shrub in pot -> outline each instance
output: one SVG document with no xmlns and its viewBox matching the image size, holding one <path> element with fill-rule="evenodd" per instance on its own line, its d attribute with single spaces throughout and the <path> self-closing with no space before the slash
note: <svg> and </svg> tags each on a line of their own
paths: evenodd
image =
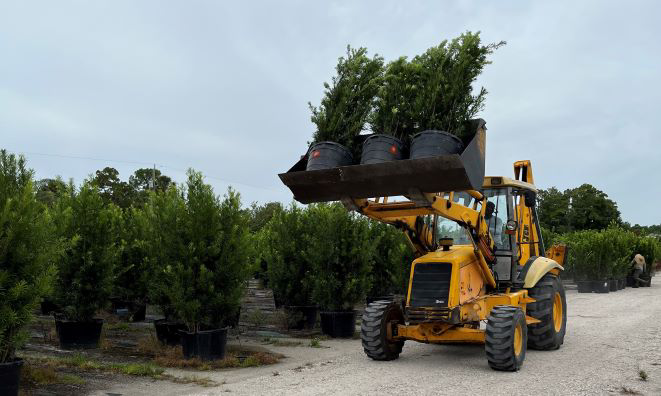
<svg viewBox="0 0 661 396">
<path fill-rule="evenodd" d="M 362 130 L 372 109 L 375 96 L 379 88 L 383 72 L 383 59 L 377 55 L 372 58 L 368 58 L 366 48 L 354 49 L 348 46 L 346 57 L 340 57 L 336 69 L 336 74 L 332 79 L 331 83 L 324 83 L 325 91 L 319 107 L 308 104 L 312 113 L 311 119 L 316 128 L 313 138 L 313 143 L 308 152 L 307 170 L 324 169 L 353 164 L 353 159 L 360 155 L 360 148 L 356 144 L 356 138 Z"/>
<path fill-rule="evenodd" d="M 89 348 L 98 348 L 103 321 L 94 317 L 97 311 L 105 307 L 112 292 L 114 271 L 121 251 L 121 246 L 118 236 L 121 223 L 121 210 L 113 204 L 105 205 L 97 187 L 86 180 L 78 190 L 70 185 L 68 194 L 59 200 L 53 211 L 59 234 L 69 240 L 70 244 L 58 264 L 58 273 L 55 291 L 55 301 L 62 309 L 62 313 L 56 317 L 56 327 L 61 347 L 66 349 Z"/>
<path fill-rule="evenodd" d="M 182 240 L 175 231 L 184 227 L 185 201 L 178 188 L 171 186 L 164 191 L 151 192 L 144 207 L 144 212 L 147 219 L 147 260 L 151 273 L 148 288 L 148 295 L 150 303 L 157 305 L 165 318 L 154 321 L 156 336 L 160 342 L 169 345 L 179 345 L 181 341 L 180 331 L 186 330 L 186 326 L 176 313 L 170 298 L 169 290 L 173 281 L 169 263 L 181 260 L 181 254 L 186 250 Z"/>
<path fill-rule="evenodd" d="M 190 170 L 185 187 L 170 189 L 159 196 L 153 195 L 146 209 L 152 225 L 152 243 L 155 249 L 154 264 L 160 273 L 157 279 L 162 283 L 159 290 L 164 296 L 161 304 L 169 304 L 168 310 L 184 322 L 188 330 L 181 335 L 184 354 L 186 358 L 196 357 L 207 360 L 224 358 L 228 321 L 233 319 L 239 307 L 246 280 L 251 272 L 251 252 L 247 214 L 241 210 L 239 194 L 230 189 L 222 200 L 215 195 L 211 186 L 204 183 L 202 174 Z"/>
<path fill-rule="evenodd" d="M 24 361 L 16 356 L 15 352 L 30 337 L 25 328 L 33 318 L 33 312 L 39 306 L 41 298 L 51 290 L 55 269 L 55 258 L 61 253 L 63 244 L 56 236 L 51 219 L 46 209 L 36 198 L 36 190 L 33 185 L 32 171 L 26 168 L 25 160 L 3 150 L 0 153 L 0 379 L 0 395 L 18 395 L 20 371 Z"/>
<path fill-rule="evenodd" d="M 616 225 L 612 225 L 601 232 L 604 242 L 600 252 L 603 256 L 607 264 L 610 268 L 611 280 L 610 291 L 615 291 L 620 289 L 617 284 L 619 279 L 625 278 L 629 270 L 630 261 L 635 245 L 636 237 L 634 233 Z"/>
<path fill-rule="evenodd" d="M 267 263 L 267 272 L 270 286 L 273 290 L 275 299 L 285 306 L 288 327 L 294 329 L 313 328 L 316 322 L 318 308 L 312 303 L 311 282 L 312 270 L 309 261 L 301 252 L 308 248 L 305 236 L 311 232 L 311 217 L 308 212 L 293 203 L 289 208 L 275 213 L 271 220 L 260 232 L 258 248 L 262 259 Z"/>
<path fill-rule="evenodd" d="M 355 316 L 354 305 L 364 298 L 370 282 L 369 277 L 374 258 L 374 251 L 378 241 L 373 240 L 367 219 L 358 217 L 347 211 L 339 204 L 318 204 L 308 206 L 311 225 L 311 229 L 307 237 L 307 248 L 304 254 L 312 265 L 314 276 L 312 280 L 312 294 L 315 302 L 319 304 L 322 310 L 320 314 L 322 331 L 332 337 L 351 337 L 355 329 Z"/>
<path fill-rule="evenodd" d="M 147 218 L 142 208 L 130 207 L 123 211 L 122 221 L 120 229 L 121 245 L 121 252 L 114 280 L 113 297 L 111 301 L 115 312 L 121 309 L 127 311 L 128 317 L 131 321 L 141 321 L 145 319 L 148 287 L 152 272 L 149 266 L 150 262 L 148 258 L 148 225 Z"/>
<path fill-rule="evenodd" d="M 592 292 L 593 265 L 595 260 L 594 245 L 594 231 L 580 231 L 564 235 L 561 240 L 569 246 L 568 265 L 572 268 L 575 280 L 577 284 L 579 293 L 587 293 Z"/>
<path fill-rule="evenodd" d="M 463 143 L 461 139 L 471 132 L 467 127 L 469 120 L 473 118 L 482 110 L 487 92 L 483 87 L 474 95 L 472 85 L 489 61 L 488 56 L 505 42 L 483 45 L 478 33 L 467 32 L 449 42 L 445 40 L 409 61 L 402 57 L 387 66 L 384 77 L 384 82 L 377 98 L 374 112 L 370 119 L 370 124 L 374 132 L 392 135 L 411 145 L 410 157 L 414 158 L 457 153 L 463 151 Z"/>
<path fill-rule="evenodd" d="M 373 267 L 370 276 L 370 282 L 371 286 L 367 294 L 366 303 L 368 304 L 373 301 L 384 299 L 391 299 L 397 294 L 405 294 L 407 290 L 410 273 L 410 267 L 414 257 L 410 244 L 407 240 L 405 235 L 401 231 L 390 225 L 375 221 L 370 221 L 371 240 L 378 241 L 374 251 Z"/>
</svg>

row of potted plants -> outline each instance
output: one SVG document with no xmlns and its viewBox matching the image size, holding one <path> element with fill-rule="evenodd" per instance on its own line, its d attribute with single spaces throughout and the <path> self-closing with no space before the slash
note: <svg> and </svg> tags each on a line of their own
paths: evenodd
<svg viewBox="0 0 661 396">
<path fill-rule="evenodd" d="M 284 209 L 276 205 L 265 226 L 256 227 L 252 234 L 248 211 L 241 209 L 239 195 L 230 189 L 223 199 L 215 195 L 199 173 L 191 171 L 185 184 L 150 194 L 142 205 L 123 209 L 104 199 L 96 184 L 87 180 L 79 187 L 70 184 L 46 202 L 39 201 L 24 159 L 2 151 L 0 155 L 0 264 L 0 371 L 18 373 L 21 363 L 15 352 L 27 338 L 24 328 L 45 296 L 50 304 L 45 310 L 55 312 L 57 333 L 63 348 L 97 348 L 103 324 L 95 315 L 112 304 L 115 312 L 129 311 L 137 319 L 147 301 L 160 307 L 166 318 L 155 324 L 157 335 L 166 342 L 183 344 L 186 356 L 210 359 L 223 357 L 227 326 L 237 321 L 240 299 L 247 277 L 255 270 L 256 252 L 262 252 L 260 260 L 268 264 L 265 277 L 275 290 L 278 300 L 288 307 L 293 327 L 314 327 L 317 306 L 329 314 L 322 314 L 324 331 L 332 335 L 349 335 L 353 333 L 354 305 L 367 296 L 380 296 L 402 292 L 407 277 L 412 254 L 403 235 L 393 228 L 354 216 L 338 205 L 312 205 L 304 209 L 294 206 Z M 8 389 L 0 389 L 1 394 L 11 394 L 19 382 L 6 381 Z M 341 317 L 350 317 L 351 326 L 339 324 Z"/>
<path fill-rule="evenodd" d="M 317 308 L 321 309 L 320 315 L 322 331 L 331 337 L 350 337 L 354 334 L 355 316 L 354 306 L 368 297 L 400 293 L 404 290 L 412 257 L 412 253 L 402 233 L 392 227 L 370 221 L 347 212 L 341 204 L 316 204 L 303 208 L 293 205 L 277 213 L 259 234 L 259 251 L 268 268 L 267 277 L 269 285 L 273 290 L 277 303 L 285 307 L 290 328 L 312 328 L 316 322 Z"/>
<path fill-rule="evenodd" d="M 661 252 L 661 246 L 655 238 L 637 235 L 616 225 L 613 225 L 604 230 L 587 230 L 574 232 L 557 237 L 556 241 L 569 245 L 569 259 L 566 265 L 568 272 L 572 274 L 577 283 L 579 292 L 590 292 L 605 293 L 620 290 L 627 286 L 627 279 L 631 272 L 631 261 L 635 254 L 642 254 L 645 258 L 647 265 L 644 277 L 650 278 L 651 267 Z"/>
<path fill-rule="evenodd" d="M 475 94 L 472 85 L 489 61 L 488 56 L 505 43 L 482 44 L 478 33 L 467 32 L 450 41 L 446 40 L 410 60 L 403 56 L 385 65 L 381 56 L 368 57 L 366 48 L 354 49 L 348 46 L 346 56 L 339 58 L 335 74 L 330 83 L 324 83 L 325 91 L 319 107 L 309 104 L 316 129 L 308 155 L 307 170 L 317 170 L 353 164 L 358 156 L 362 165 L 406 158 L 407 146 L 411 159 L 438 155 L 460 153 L 469 134 L 467 124 L 483 107 L 487 91 L 482 87 Z M 373 134 L 369 136 L 361 135 L 368 124 Z"/>
<path fill-rule="evenodd" d="M 248 214 L 241 209 L 239 195 L 231 189 L 221 200 L 204 181 L 201 174 L 190 171 L 185 185 L 150 195 L 144 207 L 123 209 L 104 200 L 96 184 L 87 180 L 78 188 L 71 183 L 47 204 L 38 200 L 32 171 L 27 168 L 24 159 L 1 150 L 0 155 L 0 305 L 0 394 L 16 394 L 22 360 L 16 357 L 16 351 L 28 338 L 25 328 L 42 300 L 47 296 L 56 318 L 55 324 L 61 347 L 70 349 L 98 347 L 103 322 L 96 318 L 97 312 L 108 307 L 113 296 L 121 296 L 114 304 L 118 311 L 133 309 L 122 303 L 122 298 L 134 305 L 144 305 L 147 299 L 161 306 L 169 320 L 183 324 L 181 336 L 185 355 L 206 358 L 223 358 L 226 327 L 236 318 L 245 281 L 252 270 L 252 238 L 248 225 Z"/>
</svg>

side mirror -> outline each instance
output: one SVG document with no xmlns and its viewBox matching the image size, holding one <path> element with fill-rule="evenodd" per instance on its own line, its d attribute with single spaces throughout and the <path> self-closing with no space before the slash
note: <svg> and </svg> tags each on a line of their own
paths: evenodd
<svg viewBox="0 0 661 396">
<path fill-rule="evenodd" d="M 505 229 L 505 234 L 512 235 L 514 235 L 518 226 L 518 225 L 517 221 L 513 220 L 509 220 L 506 224 Z"/>
<path fill-rule="evenodd" d="M 536 202 L 536 193 L 532 191 L 527 191 L 524 193 L 525 205 L 530 208 L 531 208 L 535 206 Z"/>
</svg>

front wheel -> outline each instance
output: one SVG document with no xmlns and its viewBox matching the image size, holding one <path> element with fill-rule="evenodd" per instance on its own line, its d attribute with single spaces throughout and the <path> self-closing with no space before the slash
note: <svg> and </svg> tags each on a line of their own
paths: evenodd
<svg viewBox="0 0 661 396">
<path fill-rule="evenodd" d="M 402 350 L 404 344 L 404 340 L 396 340 L 388 339 L 388 326 L 393 326 L 397 323 L 404 324 L 404 317 L 402 311 L 401 306 L 393 301 L 382 300 L 373 302 L 367 306 L 363 314 L 361 324 L 361 338 L 363 347 L 365 352 L 370 359 L 384 361 L 397 359 Z"/>
<path fill-rule="evenodd" d="M 545 274 L 533 288 L 529 289 L 529 296 L 537 301 L 527 305 L 526 309 L 528 315 L 541 321 L 539 323 L 528 325 L 528 345 L 531 349 L 542 350 L 552 350 L 557 349 L 563 344 L 566 331 L 567 313 L 565 292 L 561 280 L 556 276 L 552 274 Z"/>
<path fill-rule="evenodd" d="M 500 305 L 493 308 L 488 316 L 485 339 L 485 349 L 489 365 L 492 369 L 504 371 L 518 371 L 522 365 L 525 359 L 527 339 L 527 330 L 525 316 L 521 308 L 517 307 Z"/>
</svg>

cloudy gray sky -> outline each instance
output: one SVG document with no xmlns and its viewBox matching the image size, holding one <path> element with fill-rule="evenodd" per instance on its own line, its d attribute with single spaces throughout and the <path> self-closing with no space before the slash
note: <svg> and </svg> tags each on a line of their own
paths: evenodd
<svg viewBox="0 0 661 396">
<path fill-rule="evenodd" d="M 490 91 L 482 117 L 488 122 L 487 165 L 488 174 L 510 175 L 513 160 L 532 159 L 537 186 L 565 189 L 588 182 L 603 190 L 618 203 L 624 219 L 632 223 L 661 224 L 659 171 L 661 138 L 657 120 L 661 95 L 661 2 L 651 1 L 368 1 L 322 2 L 300 1 L 257 2 L 185 1 L 0 1 L 0 147 L 26 155 L 39 178 L 59 175 L 79 181 L 103 166 L 114 166 L 124 179 L 137 168 L 155 163 L 163 172 L 182 182 L 189 166 L 203 172 L 219 194 L 231 184 L 241 191 L 245 202 L 292 199 L 275 174 L 287 170 L 304 150 L 313 130 L 306 101 L 318 102 L 322 94 L 322 82 L 329 79 L 347 44 L 364 46 L 390 60 L 402 55 L 414 56 L 442 40 L 469 30 L 481 30 L 485 42 L 506 40 L 508 45 L 498 50 L 479 82 Z"/>
</svg>

